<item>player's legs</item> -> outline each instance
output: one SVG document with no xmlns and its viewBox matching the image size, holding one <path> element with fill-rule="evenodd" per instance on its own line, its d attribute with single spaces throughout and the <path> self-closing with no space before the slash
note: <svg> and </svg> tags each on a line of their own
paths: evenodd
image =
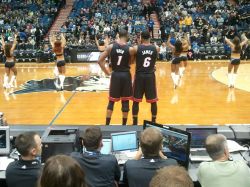
<svg viewBox="0 0 250 187">
<path fill-rule="evenodd" d="M 149 103 L 151 103 L 151 108 L 152 120 L 150 120 L 154 122 L 156 121 L 157 111 L 157 103 L 158 99 L 157 95 L 156 82 L 155 74 L 147 74 L 145 78 L 145 93 L 146 101 Z"/>
<path fill-rule="evenodd" d="M 109 125 L 110 123 L 113 111 L 114 105 L 115 102 L 120 100 L 121 95 L 120 86 L 120 76 L 119 72 L 112 72 L 111 78 L 110 81 L 109 99 L 109 101 L 106 114 L 106 125 Z"/>
<path fill-rule="evenodd" d="M 132 108 L 133 121 L 133 125 L 137 125 L 138 123 L 139 104 L 140 101 L 141 103 L 145 90 L 145 86 L 143 74 L 136 74 L 135 77 L 133 88 L 133 102 L 134 100 Z"/>
<path fill-rule="evenodd" d="M 110 123 L 113 111 L 114 105 L 114 101 L 109 101 L 107 108 L 106 117 L 106 123 L 104 124 L 109 125 Z"/>
<path fill-rule="evenodd" d="M 152 104 L 151 102 L 151 110 L 152 118 L 152 122 L 156 122 L 157 112 L 157 102 L 153 102 Z"/>
<path fill-rule="evenodd" d="M 133 121 L 133 125 L 138 125 L 138 120 L 139 106 L 139 102 L 134 101 L 133 104 L 132 109 Z"/>
<path fill-rule="evenodd" d="M 122 115 L 123 113 L 122 125 L 126 125 L 127 121 L 128 114 L 129 110 L 129 100 L 124 100 L 126 101 L 122 101 Z"/>
</svg>

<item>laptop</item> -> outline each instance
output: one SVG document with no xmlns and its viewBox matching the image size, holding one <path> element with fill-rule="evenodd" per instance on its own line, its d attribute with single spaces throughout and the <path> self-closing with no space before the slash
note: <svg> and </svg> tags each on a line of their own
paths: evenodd
<svg viewBox="0 0 250 187">
<path fill-rule="evenodd" d="M 120 165 L 124 164 L 127 160 L 132 159 L 134 158 L 136 154 L 138 149 L 137 132 L 135 131 L 126 131 L 128 132 L 115 133 L 111 133 L 111 151 L 113 155 L 117 158 L 118 162 Z"/>
<path fill-rule="evenodd" d="M 169 158 L 173 158 L 174 159 L 181 165 L 187 169 L 188 169 L 189 161 L 189 154 L 190 148 L 191 134 L 187 132 L 170 126 L 166 126 L 152 122 L 144 120 L 144 122 L 143 129 L 151 127 L 156 128 L 160 130 L 163 136 L 163 148 L 162 150 L 163 154 Z"/>
<path fill-rule="evenodd" d="M 207 137 L 208 136 L 212 134 L 217 134 L 217 128 L 187 128 L 186 131 L 190 133 L 191 133 L 191 141 L 190 156 L 190 160 L 193 161 L 201 162 L 202 161 L 210 161 L 213 159 L 211 159 L 206 151 L 205 146 L 205 141 Z"/>
</svg>

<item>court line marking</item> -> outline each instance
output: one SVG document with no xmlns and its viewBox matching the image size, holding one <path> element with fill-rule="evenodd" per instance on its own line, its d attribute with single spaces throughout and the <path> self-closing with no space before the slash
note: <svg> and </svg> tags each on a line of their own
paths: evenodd
<svg viewBox="0 0 250 187">
<path fill-rule="evenodd" d="M 50 123 L 49 124 L 50 127 L 54 125 L 53 124 L 55 121 L 63 111 L 69 103 L 74 96 L 75 96 L 77 92 L 74 92 L 71 96 L 59 111 L 54 117 Z"/>
</svg>

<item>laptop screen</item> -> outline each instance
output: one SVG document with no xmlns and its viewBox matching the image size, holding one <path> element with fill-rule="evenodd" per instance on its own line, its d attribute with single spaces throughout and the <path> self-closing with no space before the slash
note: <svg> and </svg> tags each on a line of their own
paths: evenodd
<svg viewBox="0 0 250 187">
<path fill-rule="evenodd" d="M 112 133 L 111 136 L 112 146 L 112 150 L 113 152 L 129 150 L 134 150 L 138 148 L 137 139 L 137 135 L 136 131 L 130 131 L 128 132 L 116 133 Z"/>
<path fill-rule="evenodd" d="M 205 141 L 207 137 L 208 136 L 212 134 L 217 134 L 217 128 L 187 128 L 186 131 L 190 133 L 191 133 L 191 148 L 205 148 Z"/>
<path fill-rule="evenodd" d="M 162 150 L 164 155 L 170 158 L 173 158 L 178 161 L 178 163 L 187 168 L 188 168 L 189 159 L 190 145 L 190 141 L 191 137 L 190 133 L 187 132 L 182 130 L 171 127 L 164 126 L 160 124 L 158 124 L 151 122 L 145 120 L 143 128 L 150 128 L 148 127 L 158 128 L 161 132 L 163 136 L 163 150 Z"/>
<path fill-rule="evenodd" d="M 111 152 L 111 139 L 104 139 L 102 140 L 103 144 L 103 147 L 102 147 L 100 152 L 103 154 L 110 154 Z"/>
<path fill-rule="evenodd" d="M 5 155 L 9 154 L 10 150 L 10 137 L 9 126 L 0 126 L 0 155 Z"/>
</svg>

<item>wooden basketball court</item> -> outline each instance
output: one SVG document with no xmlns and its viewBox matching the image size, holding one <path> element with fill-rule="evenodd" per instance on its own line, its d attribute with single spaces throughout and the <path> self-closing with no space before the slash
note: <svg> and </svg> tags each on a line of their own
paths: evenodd
<svg viewBox="0 0 250 187">
<path fill-rule="evenodd" d="M 189 124 L 208 125 L 217 124 L 221 125 L 228 124 L 245 124 L 250 123 L 250 88 L 250 76 L 249 78 L 250 66 L 244 61 L 241 65 L 239 71 L 235 89 L 230 89 L 225 85 L 227 78 L 227 62 L 209 61 L 196 63 L 190 62 L 186 70 L 181 86 L 176 90 L 174 90 L 170 74 L 170 64 L 167 62 L 158 62 L 157 67 L 157 83 L 159 100 L 158 105 L 158 115 L 157 122 L 165 124 Z M 0 90 L 0 111 L 3 112 L 7 120 L 10 125 L 104 125 L 108 93 L 109 92 L 96 90 L 91 92 L 69 91 L 58 92 L 54 90 L 39 92 L 30 91 L 22 94 L 10 94 L 15 91 L 36 85 L 25 82 L 32 80 L 36 81 L 50 78 L 54 78 L 53 72 L 54 64 L 28 64 L 17 64 L 18 71 L 18 75 L 17 79 L 19 87 L 14 90 L 4 90 L 2 86 L 3 82 L 4 66 L 0 66 L 1 83 Z M 73 77 L 83 75 L 86 80 L 92 75 L 97 75 L 100 71 L 97 63 L 85 64 L 67 64 L 66 75 Z M 141 125 L 144 119 L 151 120 L 150 105 L 144 101 L 140 104 L 139 119 Z M 111 124 L 121 124 L 121 106 L 119 102 L 115 107 Z M 132 124 L 132 117 L 130 112 L 128 124 Z M 236 85 L 239 85 L 239 90 Z M 133 106 L 131 101 L 130 106 Z"/>
</svg>

